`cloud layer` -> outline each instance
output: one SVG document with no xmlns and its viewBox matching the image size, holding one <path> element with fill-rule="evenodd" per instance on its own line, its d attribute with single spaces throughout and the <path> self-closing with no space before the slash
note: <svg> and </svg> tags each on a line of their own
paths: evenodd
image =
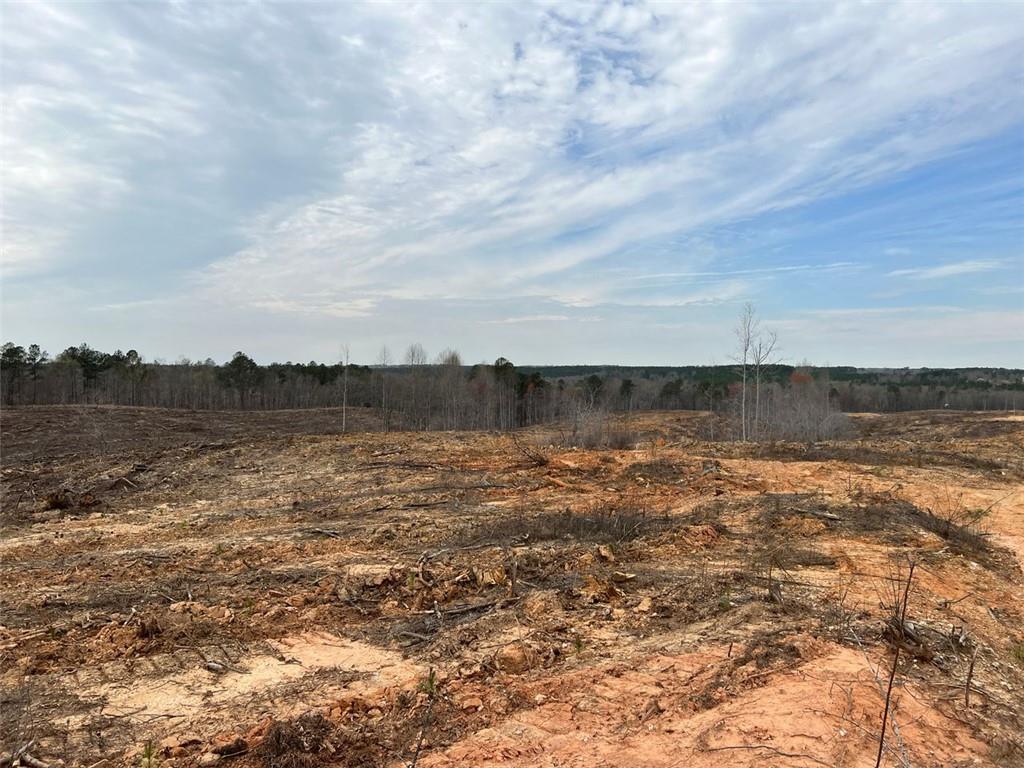
<svg viewBox="0 0 1024 768">
<path fill-rule="evenodd" d="M 496 326 L 560 328 L 584 321 L 584 332 L 609 339 L 570 356 L 610 361 L 626 353 L 596 318 L 665 322 L 667 313 L 712 323 L 749 298 L 785 324 L 810 307 L 947 306 L 983 311 L 979 297 L 996 283 L 960 284 L 951 303 L 948 280 L 1021 277 L 1021 79 L 1024 12 L 1019 5 L 527 4 L 312 6 L 179 4 L 9 5 L 4 10 L 4 291 L 56 293 L 102 316 L 94 325 L 106 337 L 122 332 L 129 310 L 157 323 L 171 312 L 201 312 L 256 335 L 316 329 L 312 351 L 325 349 L 324 327 L 337 338 L 377 328 L 383 340 L 456 332 L 449 342 L 484 349 Z M 17 301 L 4 326 L 26 333 L 33 312 Z M 204 355 L 203 339 L 184 326 L 175 342 Z M 267 353 L 301 357 L 306 350 L 297 338 Z M 531 361 L 566 359 L 565 347 L 530 352 Z M 1020 313 L 1020 297 L 1006 293 L 994 311 Z M 795 283 L 837 293 L 808 298 Z"/>
</svg>

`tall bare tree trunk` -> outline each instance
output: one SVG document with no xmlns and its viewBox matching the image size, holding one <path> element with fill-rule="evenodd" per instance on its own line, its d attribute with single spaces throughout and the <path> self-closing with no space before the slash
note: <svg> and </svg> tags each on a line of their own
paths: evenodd
<svg viewBox="0 0 1024 768">
<path fill-rule="evenodd" d="M 344 358 L 343 381 L 343 394 L 342 417 L 342 433 L 347 432 L 347 400 L 349 364 L 349 348 L 346 343 L 343 347 Z"/>
<path fill-rule="evenodd" d="M 754 308 L 751 303 L 747 303 L 744 307 L 739 323 L 735 331 L 738 342 L 738 347 L 736 359 L 741 365 L 741 437 L 744 442 L 748 439 L 747 398 L 748 392 L 748 365 L 752 345 L 757 333 L 757 322 Z"/>
</svg>

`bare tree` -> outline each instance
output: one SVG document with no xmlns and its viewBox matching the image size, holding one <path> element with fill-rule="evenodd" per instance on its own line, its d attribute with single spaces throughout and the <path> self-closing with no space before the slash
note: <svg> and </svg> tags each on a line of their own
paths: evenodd
<svg viewBox="0 0 1024 768">
<path fill-rule="evenodd" d="M 742 390 L 741 395 L 741 436 L 743 441 L 748 440 L 747 398 L 748 384 L 748 365 L 750 364 L 751 354 L 755 341 L 758 335 L 758 322 L 753 304 L 749 302 L 745 304 L 738 323 L 734 331 L 737 338 L 737 348 L 733 359 L 741 365 Z"/>
<path fill-rule="evenodd" d="M 425 373 L 423 369 L 427 363 L 427 355 L 422 345 L 418 343 L 413 343 L 408 348 L 405 355 L 405 365 L 410 367 L 409 383 L 411 390 L 405 404 L 405 419 L 411 422 L 414 429 L 426 429 L 429 416 L 429 404 L 425 402 L 426 398 L 425 387 Z"/>
<path fill-rule="evenodd" d="M 421 366 L 427 364 L 427 355 L 422 345 L 418 343 L 413 343 L 407 349 L 405 357 L 405 364 L 408 366 Z"/>
<path fill-rule="evenodd" d="M 436 361 L 437 377 L 440 390 L 443 428 L 449 430 L 458 429 L 461 423 L 461 417 L 464 409 L 462 402 L 464 378 L 462 371 L 462 361 L 457 351 L 449 348 L 439 354 Z"/>
<path fill-rule="evenodd" d="M 386 345 L 382 345 L 378 355 L 377 364 L 381 370 L 381 407 L 382 427 L 384 432 L 389 432 L 389 415 L 387 393 L 387 369 L 391 363 L 390 351 Z"/>
<path fill-rule="evenodd" d="M 758 334 L 755 338 L 753 343 L 752 354 L 755 371 L 755 393 L 754 426 L 755 439 L 760 439 L 762 426 L 764 418 L 761 409 L 761 390 L 762 368 L 775 362 L 772 358 L 775 352 L 777 344 L 777 335 L 774 331 L 770 331 L 765 334 Z"/>
<path fill-rule="evenodd" d="M 347 432 L 347 410 L 348 388 L 349 362 L 350 362 L 349 353 L 349 346 L 346 342 L 342 347 L 343 368 L 342 379 L 343 398 L 342 399 L 342 433 Z"/>
</svg>

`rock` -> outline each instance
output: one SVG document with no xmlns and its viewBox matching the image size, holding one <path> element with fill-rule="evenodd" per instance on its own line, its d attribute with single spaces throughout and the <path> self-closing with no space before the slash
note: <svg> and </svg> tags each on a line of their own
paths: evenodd
<svg viewBox="0 0 1024 768">
<path fill-rule="evenodd" d="M 304 607 L 306 603 L 306 599 L 304 595 L 299 594 L 293 595 L 287 598 L 285 602 L 291 607 L 300 608 Z"/>
<path fill-rule="evenodd" d="M 460 705 L 461 709 L 465 711 L 478 711 L 483 708 L 483 702 L 481 698 L 477 696 L 471 696 L 461 700 Z"/>
<path fill-rule="evenodd" d="M 628 573 L 619 571 L 615 571 L 612 575 L 613 581 L 620 583 L 633 580 L 636 578 L 636 574 L 632 573 Z"/>
<path fill-rule="evenodd" d="M 649 596 L 645 596 L 640 601 L 634 610 L 638 613 L 649 613 L 653 611 L 653 600 Z"/>
<path fill-rule="evenodd" d="M 494 660 L 496 667 L 502 671 L 515 674 L 525 672 L 537 665 L 537 655 L 532 649 L 524 645 L 517 643 L 502 647 L 495 653 Z"/>
<path fill-rule="evenodd" d="M 599 545 L 597 548 L 598 554 L 603 560 L 614 563 L 616 560 L 615 556 L 610 546 L 606 545 Z"/>
<path fill-rule="evenodd" d="M 212 766 L 221 760 L 221 756 L 212 752 L 202 754 L 198 761 L 198 765 L 203 766 Z"/>
<path fill-rule="evenodd" d="M 578 559 L 577 564 L 579 568 L 587 568 L 593 565 L 595 561 L 595 556 L 591 553 L 583 553 Z"/>
</svg>

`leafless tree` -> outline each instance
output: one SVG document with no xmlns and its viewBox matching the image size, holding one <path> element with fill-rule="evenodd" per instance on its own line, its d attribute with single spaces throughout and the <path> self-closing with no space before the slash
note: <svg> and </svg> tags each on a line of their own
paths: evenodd
<svg viewBox="0 0 1024 768">
<path fill-rule="evenodd" d="M 754 425 L 755 439 L 759 439 L 762 435 L 764 416 L 761 411 L 761 392 L 762 372 L 763 368 L 774 363 L 773 355 L 775 354 L 777 343 L 777 335 L 773 330 L 763 334 L 758 334 L 753 341 L 752 355 L 755 372 L 755 394 Z"/>
<path fill-rule="evenodd" d="M 442 412 L 442 427 L 447 430 L 456 430 L 463 423 L 464 399 L 464 379 L 462 361 L 457 351 L 449 348 L 440 353 L 436 362 Z"/>
<path fill-rule="evenodd" d="M 378 354 L 377 364 L 380 369 L 381 403 L 381 413 L 382 429 L 385 433 L 389 431 L 389 409 L 387 391 L 387 370 L 391 363 L 391 356 L 387 345 L 382 345 Z"/>
<path fill-rule="evenodd" d="M 342 360 L 343 364 L 342 383 L 343 394 L 342 401 L 342 433 L 347 432 L 347 414 L 348 392 L 348 380 L 350 359 L 349 354 L 349 345 L 346 343 L 342 345 Z"/>
<path fill-rule="evenodd" d="M 741 365 L 741 436 L 743 441 L 748 440 L 747 396 L 748 392 L 748 367 L 751 361 L 751 354 L 758 335 L 758 327 L 759 323 L 753 304 L 748 302 L 744 306 L 738 323 L 734 331 L 737 339 L 737 345 L 734 360 Z"/>
<path fill-rule="evenodd" d="M 427 355 L 422 345 L 418 343 L 413 343 L 407 349 L 405 357 L 405 364 L 409 366 L 421 366 L 427 364 Z"/>
<path fill-rule="evenodd" d="M 404 362 L 406 366 L 410 367 L 409 380 L 410 387 L 404 405 L 404 418 L 416 429 L 426 429 L 429 410 L 429 406 L 426 402 L 425 383 L 426 375 L 423 369 L 427 363 L 427 355 L 422 345 L 418 343 L 413 343 L 407 349 Z"/>
</svg>

